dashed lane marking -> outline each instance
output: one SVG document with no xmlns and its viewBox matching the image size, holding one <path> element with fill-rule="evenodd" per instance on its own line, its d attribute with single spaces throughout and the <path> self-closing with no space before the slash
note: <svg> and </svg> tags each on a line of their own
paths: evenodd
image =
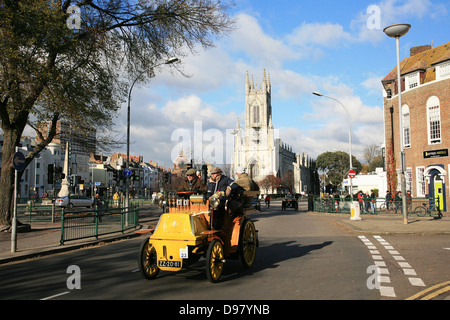
<svg viewBox="0 0 450 320">
<path fill-rule="evenodd" d="M 389 243 L 380 236 L 374 236 L 374 237 L 379 243 L 383 245 L 397 262 L 400 267 L 402 268 L 404 275 L 408 277 L 408 279 L 413 286 L 425 286 L 424 282 L 419 278 L 413 276 L 417 276 L 417 274 L 415 270 L 406 262 L 403 261 L 405 261 L 404 257 L 401 256 L 399 252 L 392 247 Z"/>
<path fill-rule="evenodd" d="M 408 278 L 409 281 L 412 286 L 425 286 L 425 285 L 422 279 L 418 277 L 416 272 L 400 253 L 387 241 L 377 234 L 372 237 L 385 248 L 393 258 L 402 270 L 404 275 Z M 372 241 L 365 236 L 357 236 L 368 248 L 373 260 L 375 265 L 379 268 L 379 282 L 384 284 L 385 283 L 391 283 L 389 276 L 389 271 L 387 267 L 386 269 L 386 264 L 382 255 Z M 390 297 L 396 297 L 394 287 L 390 286 L 380 285 L 380 288 L 379 288 L 381 296 Z"/>
<path fill-rule="evenodd" d="M 367 246 L 374 262 L 374 263 L 378 268 L 378 281 L 380 285 L 379 287 L 380 295 L 384 297 L 396 297 L 396 296 L 393 286 L 387 286 L 384 284 L 390 284 L 391 282 L 389 275 L 389 271 L 386 267 L 386 263 L 385 263 L 383 258 L 374 244 L 368 239 L 364 236 L 358 236 L 361 241 Z"/>
</svg>

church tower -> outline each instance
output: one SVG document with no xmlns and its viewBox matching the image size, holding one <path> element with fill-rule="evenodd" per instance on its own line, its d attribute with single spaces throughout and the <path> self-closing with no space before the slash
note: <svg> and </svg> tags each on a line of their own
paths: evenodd
<svg viewBox="0 0 450 320">
<path fill-rule="evenodd" d="M 252 75 L 251 81 L 249 80 L 249 76 L 247 71 L 246 80 L 246 107 L 245 105 L 246 117 L 245 121 L 246 125 L 246 128 L 260 128 L 260 129 L 269 127 L 272 117 L 271 94 L 271 90 L 270 75 L 267 80 L 265 69 L 263 75 L 263 80 L 261 86 L 258 88 L 257 84 L 254 80 Z"/>
<path fill-rule="evenodd" d="M 270 75 L 266 75 L 266 71 L 264 69 L 262 83 L 259 85 L 254 81 L 253 76 L 250 78 L 247 71 L 245 83 L 245 127 L 242 129 L 238 118 L 236 127 L 232 132 L 234 135 L 234 153 L 231 167 L 232 171 L 231 176 L 234 177 L 237 167 L 244 167 L 251 178 L 258 182 L 263 180 L 272 175 L 278 178 L 283 186 L 282 190 L 278 187 L 266 187 L 261 190 L 265 193 L 275 193 L 279 192 L 284 193 L 290 192 L 294 193 L 307 192 L 311 191 L 309 160 L 305 154 L 299 155 L 292 151 L 292 147 L 284 143 L 278 136 L 278 130 L 274 129 L 272 119 L 271 86 Z"/>
<path fill-rule="evenodd" d="M 239 119 L 235 131 L 235 149 L 233 165 L 233 170 L 240 166 L 246 168 L 248 173 L 253 179 L 257 181 L 270 174 L 276 174 L 276 165 L 275 161 L 274 130 L 272 122 L 271 87 L 270 78 L 264 70 L 262 83 L 258 86 L 253 77 L 249 78 L 248 71 L 246 75 L 245 88 L 246 95 L 245 104 L 245 126 L 244 135 L 242 135 Z"/>
</svg>

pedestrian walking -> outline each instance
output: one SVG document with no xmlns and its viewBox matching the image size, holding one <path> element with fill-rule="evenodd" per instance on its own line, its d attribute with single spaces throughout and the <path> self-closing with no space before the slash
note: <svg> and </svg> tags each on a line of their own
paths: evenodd
<svg viewBox="0 0 450 320">
<path fill-rule="evenodd" d="M 401 210 L 399 211 L 403 212 L 402 202 L 402 198 L 401 191 L 398 191 L 395 196 L 395 213 L 397 213 L 397 210 Z"/>
<path fill-rule="evenodd" d="M 374 213 L 375 213 L 375 194 L 373 190 L 370 190 L 370 200 L 371 212 Z"/>
<path fill-rule="evenodd" d="M 369 213 L 369 209 L 371 201 L 370 196 L 368 191 L 366 191 L 366 193 L 364 195 L 364 201 L 365 209 L 365 213 Z"/>
<path fill-rule="evenodd" d="M 385 200 L 386 206 L 386 210 L 389 211 L 390 202 L 392 201 L 392 195 L 390 191 L 388 189 L 386 192 Z"/>
<path fill-rule="evenodd" d="M 266 195 L 265 199 L 266 207 L 269 208 L 270 208 L 270 203 L 271 199 L 269 195 Z"/>
<path fill-rule="evenodd" d="M 104 204 L 98 193 L 97 193 L 94 200 L 94 206 L 97 210 L 98 221 L 101 222 L 102 222 L 102 217 L 104 213 Z M 95 219 L 94 217 L 94 221 L 95 223 Z"/>
<path fill-rule="evenodd" d="M 364 201 L 362 191 L 359 191 L 357 195 L 358 200 L 360 209 L 360 212 L 362 213 L 364 212 L 363 199 Z"/>
</svg>

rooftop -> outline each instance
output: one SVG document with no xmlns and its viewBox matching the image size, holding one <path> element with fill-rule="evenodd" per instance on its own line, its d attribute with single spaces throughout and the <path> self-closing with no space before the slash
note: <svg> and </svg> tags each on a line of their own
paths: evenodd
<svg viewBox="0 0 450 320">
<path fill-rule="evenodd" d="M 427 83 L 436 79 L 435 70 L 434 66 L 445 61 L 450 60 L 450 42 L 447 43 L 434 48 L 429 45 L 425 46 L 420 46 L 411 48 L 411 55 L 403 59 L 400 64 L 400 68 L 402 76 L 415 71 L 424 71 L 423 83 Z M 397 66 L 381 81 L 384 82 L 389 82 L 397 80 Z"/>
</svg>

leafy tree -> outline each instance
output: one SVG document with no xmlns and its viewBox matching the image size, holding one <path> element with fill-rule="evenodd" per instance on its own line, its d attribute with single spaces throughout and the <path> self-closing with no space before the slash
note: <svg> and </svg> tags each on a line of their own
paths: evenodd
<svg viewBox="0 0 450 320">
<path fill-rule="evenodd" d="M 334 188 L 341 184 L 343 180 L 347 177 L 348 172 L 350 168 L 350 158 L 348 153 L 340 151 L 334 152 L 326 152 L 319 155 L 316 160 L 316 165 L 318 170 L 326 173 L 325 185 L 331 184 Z M 352 155 L 352 163 L 354 171 L 358 174 L 361 170 L 362 166 L 360 162 Z"/>
<path fill-rule="evenodd" d="M 268 192 L 271 190 L 273 194 L 274 189 L 276 191 L 279 186 L 280 188 L 281 179 L 277 177 L 272 174 L 271 174 L 269 175 L 268 175 L 262 180 L 258 183 L 260 187 Z"/>
<path fill-rule="evenodd" d="M 231 31 L 234 21 L 225 13 L 230 6 L 219 0 L 152 0 L 144 1 L 122 0 L 0 0 L 0 118 L 3 137 L 0 189 L 0 227 L 10 225 L 11 219 L 14 172 L 11 160 L 27 123 L 36 129 L 38 137 L 42 138 L 26 159 L 27 164 L 55 138 L 57 120 L 67 120 L 74 128 L 93 127 L 99 132 L 108 131 L 126 94 L 129 83 L 144 71 L 139 81 L 148 81 L 153 75 L 153 66 L 171 57 L 182 57 L 192 52 L 198 44 L 206 48 L 211 47 L 215 38 Z M 39 130 L 43 121 L 51 123 L 50 129 L 44 133 Z"/>
</svg>

